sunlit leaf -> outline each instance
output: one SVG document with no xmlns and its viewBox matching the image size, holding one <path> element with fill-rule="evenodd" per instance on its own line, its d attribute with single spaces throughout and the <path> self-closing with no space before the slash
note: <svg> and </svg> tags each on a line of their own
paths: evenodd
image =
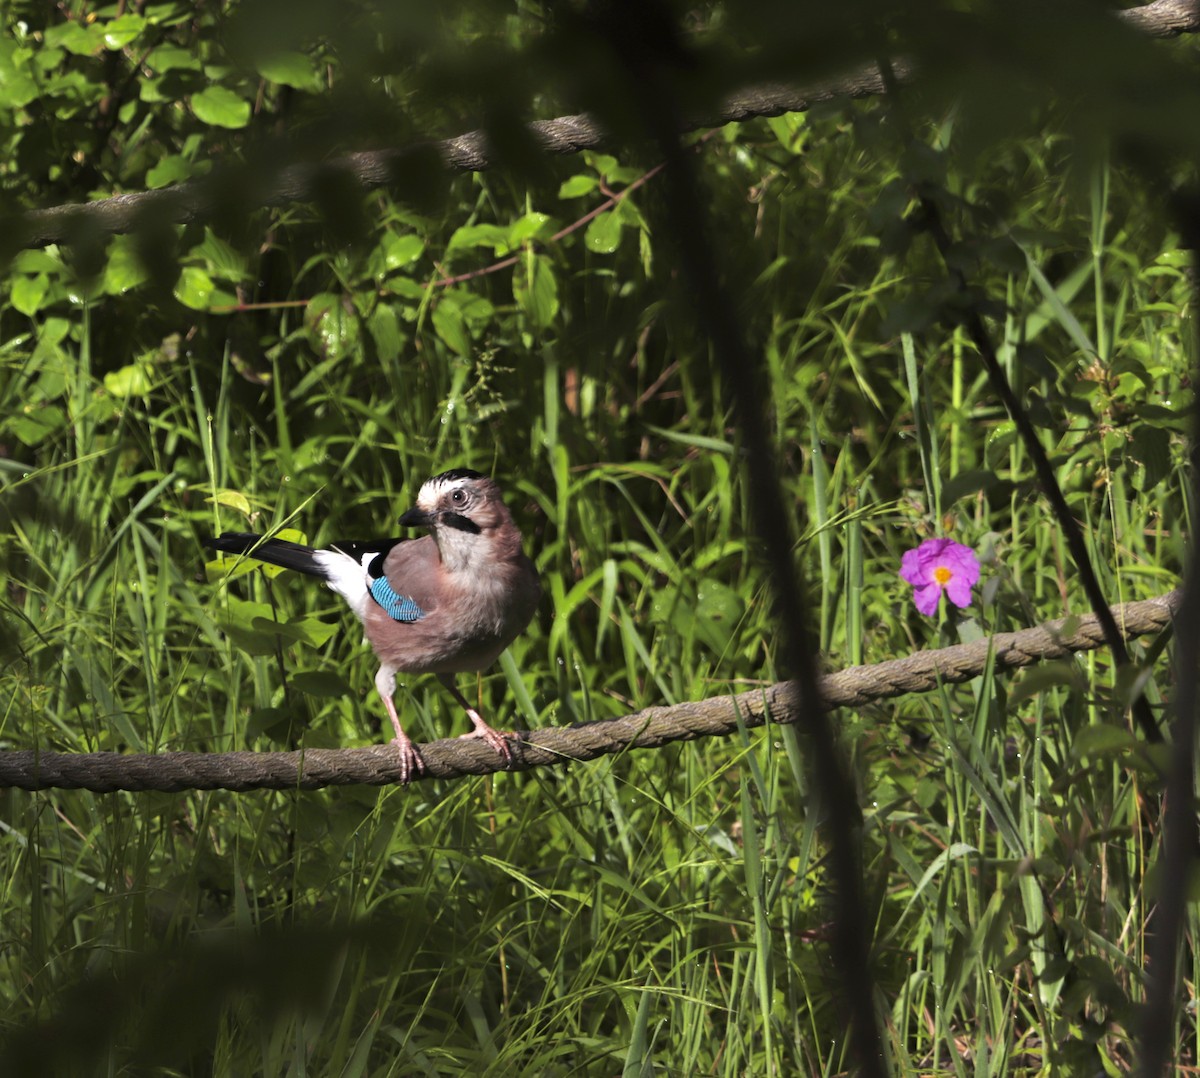
<svg viewBox="0 0 1200 1078">
<path fill-rule="evenodd" d="M 149 373 L 144 365 L 137 363 L 127 365 L 105 375 L 104 380 L 105 389 L 110 395 L 119 399 L 135 396 L 144 396 L 149 393 L 152 385 Z"/>
<path fill-rule="evenodd" d="M 381 239 L 385 265 L 389 272 L 408 265 L 420 258 L 425 248 L 425 241 L 415 233 L 395 234 L 388 231 Z"/>
<path fill-rule="evenodd" d="M 594 218 L 589 224 L 585 233 L 585 243 L 588 249 L 596 253 L 611 254 L 616 251 L 620 243 L 622 225 L 617 213 L 609 211 Z"/>
<path fill-rule="evenodd" d="M 249 517 L 251 513 L 251 507 L 248 499 L 240 491 L 223 489 L 216 492 L 208 501 L 233 509 Z"/>
<path fill-rule="evenodd" d="M 119 50 L 134 42 L 146 27 L 146 19 L 137 14 L 128 13 L 119 16 L 105 24 L 103 30 L 105 47 L 111 50 Z"/>
<path fill-rule="evenodd" d="M 589 194 L 598 187 L 598 179 L 594 176 L 582 174 L 572 177 L 561 184 L 558 193 L 559 199 L 567 199 L 580 197 Z"/>
<path fill-rule="evenodd" d="M 244 127 L 250 120 L 250 103 L 227 88 L 220 86 L 212 86 L 191 96 L 191 106 L 198 119 L 207 124 L 233 129 Z"/>
<path fill-rule="evenodd" d="M 184 267 L 174 289 L 175 297 L 185 306 L 198 310 L 206 310 L 214 289 L 214 283 L 207 273 L 196 267 Z"/>
<path fill-rule="evenodd" d="M 141 260 L 132 244 L 122 237 L 118 237 L 110 246 L 104 277 L 104 291 L 111 295 L 119 295 L 140 286 L 146 279 L 146 272 Z"/>
<path fill-rule="evenodd" d="M 33 315 L 40 309 L 48 291 L 49 285 L 48 278 L 43 273 L 35 276 L 17 276 L 11 286 L 11 301 L 14 308 L 25 315 Z"/>
</svg>

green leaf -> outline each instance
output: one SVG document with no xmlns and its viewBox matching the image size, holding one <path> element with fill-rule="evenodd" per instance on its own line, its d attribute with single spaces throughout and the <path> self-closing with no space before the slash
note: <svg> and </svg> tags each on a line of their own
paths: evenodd
<svg viewBox="0 0 1200 1078">
<path fill-rule="evenodd" d="M 326 623 L 314 617 L 308 617 L 289 622 L 289 630 L 297 634 L 297 638 L 315 647 L 319 647 L 323 645 L 339 631 L 339 625 L 332 623 Z"/>
<path fill-rule="evenodd" d="M 808 125 L 806 113 L 792 112 L 780 116 L 767 118 L 767 124 L 774 134 L 781 145 L 790 153 L 796 152 L 803 133 Z"/>
<path fill-rule="evenodd" d="M 228 489 L 220 489 L 211 497 L 204 500 L 208 502 L 234 509 L 248 517 L 251 517 L 252 510 L 248 499 L 239 491 Z"/>
<path fill-rule="evenodd" d="M 136 288 L 146 280 L 146 273 L 141 261 L 128 237 L 116 237 L 110 247 L 105 271 L 103 288 L 105 293 L 111 295 L 118 295 Z"/>
<path fill-rule="evenodd" d="M 103 40 L 106 48 L 114 51 L 123 49 L 137 38 L 146 27 L 146 20 L 141 15 L 133 14 L 124 14 L 105 24 L 103 28 Z"/>
<path fill-rule="evenodd" d="M 230 594 L 224 613 L 217 620 L 220 627 L 238 648 L 254 655 L 271 655 L 276 653 L 278 643 L 273 611 L 269 604 L 242 600 Z"/>
<path fill-rule="evenodd" d="M 1009 693 L 1009 706 L 1012 707 L 1045 691 L 1059 687 L 1073 688 L 1082 694 L 1086 689 L 1086 680 L 1075 661 L 1068 660 L 1048 662 L 1040 666 L 1029 669 Z"/>
<path fill-rule="evenodd" d="M 214 288 L 214 283 L 207 273 L 196 267 L 184 267 L 174 289 L 175 298 L 183 305 L 196 310 L 207 310 Z"/>
<path fill-rule="evenodd" d="M 620 165 L 615 157 L 607 154 L 587 152 L 584 156 L 586 163 L 593 168 L 607 181 L 611 183 L 630 183 L 641 176 L 641 169 Z"/>
<path fill-rule="evenodd" d="M 533 240 L 548 238 L 553 229 L 553 221 L 547 214 L 533 212 L 526 214 L 511 225 L 509 232 L 509 242 L 512 249 L 521 246 Z"/>
<path fill-rule="evenodd" d="M 309 337 L 323 356 L 332 357 L 354 354 L 360 344 L 360 326 L 351 304 L 344 302 L 343 297 L 332 293 L 319 293 L 309 302 L 305 314 L 305 322 L 309 329 Z"/>
<path fill-rule="evenodd" d="M 390 293 L 399 298 L 411 300 L 420 305 L 426 297 L 426 287 L 408 276 L 389 278 L 387 289 Z"/>
<path fill-rule="evenodd" d="M 316 91 L 322 88 L 321 80 L 312 60 L 307 56 L 298 52 L 283 52 L 257 61 L 255 66 L 258 73 L 271 82 L 307 91 Z"/>
<path fill-rule="evenodd" d="M 315 670 L 295 673 L 289 679 L 291 685 L 307 695 L 326 698 L 340 698 L 351 694 L 352 690 L 344 678 L 332 671 Z"/>
<path fill-rule="evenodd" d="M 280 567 L 267 565 L 250 558 L 224 552 L 217 554 L 213 560 L 205 561 L 205 573 L 207 581 L 214 583 L 248 576 L 259 570 L 269 578 L 274 578 L 286 571 Z"/>
<path fill-rule="evenodd" d="M 1073 293 L 1069 282 L 1065 282 L 1056 289 L 1037 265 L 1032 254 L 1026 250 L 1025 253 L 1029 272 L 1035 284 L 1041 292 L 1055 319 L 1082 352 L 1088 355 L 1095 354 L 1095 346 L 1075 316 L 1065 304 Z M 1086 266 L 1080 270 L 1087 270 Z"/>
<path fill-rule="evenodd" d="M 48 27 L 45 32 L 45 42 L 47 46 L 60 48 L 75 55 L 87 56 L 96 53 L 103 45 L 103 34 L 104 28 L 101 24 L 95 23 L 86 27 L 76 21 L 66 21 L 56 26 Z"/>
<path fill-rule="evenodd" d="M 146 172 L 146 185 L 152 189 L 157 189 L 187 180 L 192 175 L 192 169 L 190 163 L 180 155 L 167 155 L 161 159 Z"/>
<path fill-rule="evenodd" d="M 1006 419 L 998 423 L 987 433 L 985 447 L 986 460 L 990 463 L 1007 464 L 1007 460 L 1002 457 L 1017 440 L 1018 435 L 1015 423 L 1011 420 Z"/>
<path fill-rule="evenodd" d="M 21 313 L 30 316 L 40 310 L 49 288 L 49 280 L 45 274 L 39 274 L 35 276 L 17 276 L 13 281 L 11 292 L 11 302 L 13 307 Z"/>
<path fill-rule="evenodd" d="M 586 230 L 584 240 L 586 248 L 594 253 L 611 254 L 616 251 L 619 245 L 622 229 L 621 221 L 616 213 L 609 211 L 598 216 L 591 221 Z"/>
<path fill-rule="evenodd" d="M 521 260 L 514 275 L 513 286 L 514 298 L 534 328 L 543 329 L 551 325 L 559 309 L 557 282 L 547 257 L 530 254 Z"/>
<path fill-rule="evenodd" d="M 23 250 L 14 255 L 10 264 L 10 271 L 31 274 L 43 273 L 58 274 L 63 268 L 63 263 L 53 255 L 43 250 Z"/>
<path fill-rule="evenodd" d="M 435 306 L 431 315 L 431 321 L 437 335 L 456 353 L 463 356 L 470 355 L 471 345 L 461 307 L 454 294 L 447 294 Z"/>
<path fill-rule="evenodd" d="M 486 330 L 494 318 L 495 310 L 492 304 L 484 297 L 472 292 L 460 292 L 458 295 L 464 319 L 473 337 L 477 337 Z"/>
<path fill-rule="evenodd" d="M 273 654 L 279 643 L 295 642 L 319 647 L 338 631 L 338 625 L 325 623 L 314 617 L 301 617 L 282 622 L 278 621 L 276 613 L 269 604 L 242 600 L 232 595 L 227 598 L 228 607 L 225 618 L 219 622 L 223 630 L 243 649 L 253 654 Z"/>
<path fill-rule="evenodd" d="M 1171 434 L 1165 429 L 1140 423 L 1134 431 L 1131 443 L 1126 451 L 1129 457 L 1144 468 L 1144 481 L 1133 488 L 1140 489 L 1144 495 L 1158 485 L 1170 472 L 1171 463 L 1170 450 Z"/>
<path fill-rule="evenodd" d="M 464 357 L 472 353 L 472 339 L 485 330 L 494 315 L 494 309 L 491 303 L 481 296 L 461 290 L 444 292 L 433 311 L 431 318 L 436 333 L 453 350 Z"/>
<path fill-rule="evenodd" d="M 104 385 L 107 392 L 112 396 L 123 399 L 133 396 L 146 396 L 151 390 L 151 380 L 148 372 L 143 365 L 135 363 L 124 366 L 116 371 L 108 373 L 104 376 Z"/>
<path fill-rule="evenodd" d="M 691 434 L 659 427 L 646 423 L 646 428 L 659 436 L 678 443 L 725 455 L 732 455 L 735 450 L 731 443 L 712 437 Z"/>
<path fill-rule="evenodd" d="M 194 53 L 186 49 L 165 45 L 158 45 L 146 60 L 146 65 L 150 70 L 159 75 L 175 70 L 192 71 L 200 71 L 202 65 L 199 57 Z"/>
<path fill-rule="evenodd" d="M 278 620 L 273 610 L 270 616 L 254 617 L 250 620 L 249 627 L 251 632 L 277 637 L 284 643 L 293 642 L 305 642 L 305 632 L 298 622 L 290 620 L 285 622 Z"/>
<path fill-rule="evenodd" d="M 453 234 L 445 249 L 446 256 L 459 249 L 466 248 L 490 247 L 496 254 L 507 254 L 511 249 L 507 230 L 497 225 L 489 224 L 476 224 L 458 228 Z"/>
<path fill-rule="evenodd" d="M 268 736 L 280 741 L 291 732 L 293 717 L 286 709 L 270 707 L 259 708 L 250 713 L 245 724 L 245 737 L 251 739 L 261 736 Z"/>
<path fill-rule="evenodd" d="M 961 498 L 991 489 L 1000 483 L 999 477 L 993 472 L 980 469 L 972 469 L 960 472 L 945 482 L 942 488 L 942 504 L 947 507 Z"/>
<path fill-rule="evenodd" d="M 594 175 L 578 174 L 563 182 L 560 186 L 558 193 L 559 199 L 570 199 L 584 196 L 597 189 L 599 181 Z"/>
<path fill-rule="evenodd" d="M 706 579 L 698 587 L 695 611 L 697 635 L 714 651 L 720 654 L 725 650 L 745 610 L 745 602 L 734 589 L 713 579 Z"/>
<path fill-rule="evenodd" d="M 68 418 L 64 409 L 57 405 L 40 403 L 35 405 L 26 405 L 23 410 L 11 416 L 0 425 L 0 430 L 10 434 L 25 445 L 34 448 L 46 438 L 56 434 L 68 426 Z"/>
<path fill-rule="evenodd" d="M 389 362 L 398 358 L 405 342 L 405 337 L 401 330 L 398 316 L 391 306 L 379 304 L 368 319 L 368 330 L 375 344 L 377 356 L 380 360 Z"/>
<path fill-rule="evenodd" d="M 192 112 L 205 124 L 233 129 L 244 127 L 249 121 L 251 112 L 249 103 L 227 88 L 220 86 L 211 86 L 191 97 Z"/>
<path fill-rule="evenodd" d="M 206 268 L 212 277 L 235 283 L 245 280 L 248 276 L 245 257 L 206 226 L 203 240 L 190 250 L 191 260 L 202 260 L 208 264 Z"/>
<path fill-rule="evenodd" d="M 399 235 L 390 232 L 384 234 L 380 242 L 385 266 L 389 272 L 411 264 L 421 256 L 425 249 L 425 242 L 420 236 L 414 233 Z"/>
<path fill-rule="evenodd" d="M 1139 743 L 1133 734 L 1127 729 L 1115 725 L 1098 723 L 1084 727 L 1075 735 L 1071 748 L 1074 759 L 1080 759 L 1086 756 L 1103 758 L 1123 755 L 1127 751 L 1137 748 Z"/>
<path fill-rule="evenodd" d="M 20 108 L 37 98 L 40 89 L 28 70 L 31 57 L 30 50 L 18 47 L 15 42 L 5 36 L 0 36 L 0 107 Z"/>
</svg>

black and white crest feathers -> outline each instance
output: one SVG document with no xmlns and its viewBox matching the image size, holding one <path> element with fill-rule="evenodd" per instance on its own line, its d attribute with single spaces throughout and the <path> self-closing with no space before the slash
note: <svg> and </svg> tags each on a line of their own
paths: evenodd
<svg viewBox="0 0 1200 1078">
<path fill-rule="evenodd" d="M 465 479 L 475 480 L 488 478 L 483 474 L 472 469 L 460 468 L 449 470 L 432 477 L 425 482 L 435 484 L 446 484 Z"/>
</svg>

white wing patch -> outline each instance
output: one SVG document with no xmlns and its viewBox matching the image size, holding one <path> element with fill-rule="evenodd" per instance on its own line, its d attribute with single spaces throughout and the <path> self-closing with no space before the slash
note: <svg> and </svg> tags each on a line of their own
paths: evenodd
<svg viewBox="0 0 1200 1078">
<path fill-rule="evenodd" d="M 339 550 L 315 550 L 312 558 L 324 569 L 327 586 L 345 599 L 360 620 L 364 620 L 369 595 L 367 565 L 377 556 L 377 552 L 364 553 L 360 561 Z"/>
</svg>

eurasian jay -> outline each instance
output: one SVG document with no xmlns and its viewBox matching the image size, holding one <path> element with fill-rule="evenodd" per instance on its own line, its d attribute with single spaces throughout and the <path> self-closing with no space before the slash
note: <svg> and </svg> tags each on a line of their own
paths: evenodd
<svg viewBox="0 0 1200 1078">
<path fill-rule="evenodd" d="M 381 663 L 374 682 L 393 726 L 401 761 L 401 781 L 407 783 L 425 765 L 402 726 L 393 701 L 396 673 L 434 673 L 465 710 L 475 729 L 462 737 L 483 739 L 508 763 L 512 751 L 501 734 L 488 725 L 455 686 L 455 673 L 480 671 L 492 664 L 531 620 L 542 592 L 537 572 L 521 547 L 521 536 L 495 482 L 479 472 L 457 468 L 430 478 L 421 486 L 416 505 L 398 519 L 403 527 L 428 527 L 430 534 L 414 540 L 338 541 L 323 550 L 249 533 L 229 533 L 205 540 L 205 546 L 321 577 L 331 589 L 343 597 L 363 623 L 365 636 Z"/>
</svg>

